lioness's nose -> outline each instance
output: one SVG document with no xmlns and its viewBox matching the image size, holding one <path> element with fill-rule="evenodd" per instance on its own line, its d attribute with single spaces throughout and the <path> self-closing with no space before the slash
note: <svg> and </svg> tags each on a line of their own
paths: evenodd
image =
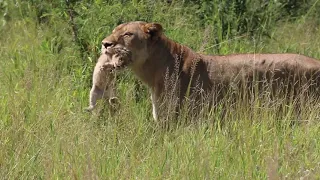
<svg viewBox="0 0 320 180">
<path fill-rule="evenodd" d="M 102 45 L 106 48 L 114 45 L 114 43 L 110 41 L 106 40 L 103 40 L 102 43 Z"/>
</svg>

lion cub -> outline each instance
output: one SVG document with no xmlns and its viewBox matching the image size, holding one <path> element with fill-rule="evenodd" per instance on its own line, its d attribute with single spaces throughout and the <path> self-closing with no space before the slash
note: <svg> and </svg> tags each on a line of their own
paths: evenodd
<svg viewBox="0 0 320 180">
<path fill-rule="evenodd" d="M 92 83 L 92 87 L 90 92 L 89 103 L 89 107 L 85 109 L 88 111 L 92 111 L 95 107 L 98 100 L 99 100 L 103 97 L 109 100 L 108 101 L 108 102 L 111 107 L 116 104 L 117 99 L 115 91 L 115 72 L 112 70 L 115 69 L 115 65 L 117 60 L 117 57 L 110 57 L 112 56 L 106 54 L 102 54 L 99 58 L 96 64 L 93 72 Z"/>
<path fill-rule="evenodd" d="M 89 107 L 85 109 L 90 112 L 95 108 L 97 101 L 103 97 L 108 100 L 109 105 L 113 108 L 118 104 L 118 98 L 116 97 L 115 86 L 116 77 L 115 76 L 116 70 L 122 69 L 126 64 L 130 63 L 131 55 L 128 51 L 120 49 L 115 48 L 108 54 L 103 46 L 101 55 L 98 60 L 95 66 L 93 74 L 92 82 L 93 84 L 90 92 L 89 103 Z"/>
</svg>

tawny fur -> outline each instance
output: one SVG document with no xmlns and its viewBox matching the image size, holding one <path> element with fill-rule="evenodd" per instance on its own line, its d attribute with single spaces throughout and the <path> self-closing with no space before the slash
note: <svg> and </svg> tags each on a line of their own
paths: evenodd
<svg viewBox="0 0 320 180">
<path fill-rule="evenodd" d="M 287 92 L 293 94 L 299 93 L 301 87 L 306 87 L 318 92 L 320 83 L 320 61 L 303 55 L 295 54 L 237 54 L 222 56 L 210 56 L 197 53 L 193 51 L 188 47 L 175 42 L 166 37 L 162 32 L 162 25 L 155 23 L 148 23 L 139 21 L 122 24 L 115 28 L 111 34 L 102 41 L 106 49 L 106 54 L 111 53 L 113 48 L 123 49 L 131 54 L 128 65 L 139 78 L 151 89 L 152 97 L 154 118 L 158 119 L 159 107 L 166 95 L 165 91 L 166 87 L 166 77 L 176 76 L 176 84 L 178 91 L 176 95 L 179 107 L 186 96 L 194 95 L 197 97 L 212 93 L 215 100 L 220 99 L 228 88 L 233 87 L 235 91 L 243 91 L 243 88 L 250 88 L 254 82 L 266 81 L 271 85 L 271 90 L 275 92 L 284 88 L 283 84 L 287 83 L 285 87 Z"/>
<path fill-rule="evenodd" d="M 112 58 L 105 54 L 101 54 L 95 66 L 92 78 L 92 87 L 90 91 L 89 103 L 89 107 L 87 109 L 88 111 L 92 111 L 95 107 L 98 100 L 99 100 L 103 97 L 108 100 L 110 100 L 107 102 L 111 103 L 113 98 L 114 99 L 116 98 L 115 89 L 115 84 L 114 86 L 115 81 L 114 72 L 113 74 L 112 70 L 114 66 L 111 62 Z"/>
<path fill-rule="evenodd" d="M 114 69 L 118 69 L 126 66 L 130 62 L 131 58 L 131 53 L 123 49 L 113 48 L 112 51 L 106 52 L 106 48 L 102 45 L 101 54 L 95 66 L 92 78 L 92 82 L 93 84 L 90 92 L 89 103 L 88 111 L 92 111 L 95 107 L 98 100 L 100 100 L 103 96 L 107 100 L 110 106 L 113 107 L 117 105 L 117 99 L 115 89 L 115 74 Z"/>
</svg>

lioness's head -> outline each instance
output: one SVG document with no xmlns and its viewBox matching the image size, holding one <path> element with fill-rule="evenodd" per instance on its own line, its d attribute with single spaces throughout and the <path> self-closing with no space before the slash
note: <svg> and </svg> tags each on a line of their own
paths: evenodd
<svg viewBox="0 0 320 180">
<path fill-rule="evenodd" d="M 120 66 L 123 67 L 129 65 L 141 64 L 148 58 L 149 54 L 148 47 L 154 43 L 161 36 L 162 32 L 162 25 L 155 23 L 149 23 L 138 21 L 135 22 L 125 23 L 118 26 L 113 30 L 111 34 L 102 41 L 102 53 L 106 53 L 110 55 L 117 55 L 114 57 L 121 57 L 122 61 Z"/>
</svg>

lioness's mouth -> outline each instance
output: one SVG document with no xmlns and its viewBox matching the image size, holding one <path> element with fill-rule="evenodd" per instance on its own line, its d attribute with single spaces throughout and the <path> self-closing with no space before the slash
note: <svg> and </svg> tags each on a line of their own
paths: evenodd
<svg viewBox="0 0 320 180">
<path fill-rule="evenodd" d="M 117 69 L 122 69 L 128 66 L 132 63 L 132 56 L 130 51 L 124 48 L 113 48 L 108 52 L 111 52 L 112 56 L 112 60 L 110 61 L 114 64 L 114 68 Z"/>
</svg>

